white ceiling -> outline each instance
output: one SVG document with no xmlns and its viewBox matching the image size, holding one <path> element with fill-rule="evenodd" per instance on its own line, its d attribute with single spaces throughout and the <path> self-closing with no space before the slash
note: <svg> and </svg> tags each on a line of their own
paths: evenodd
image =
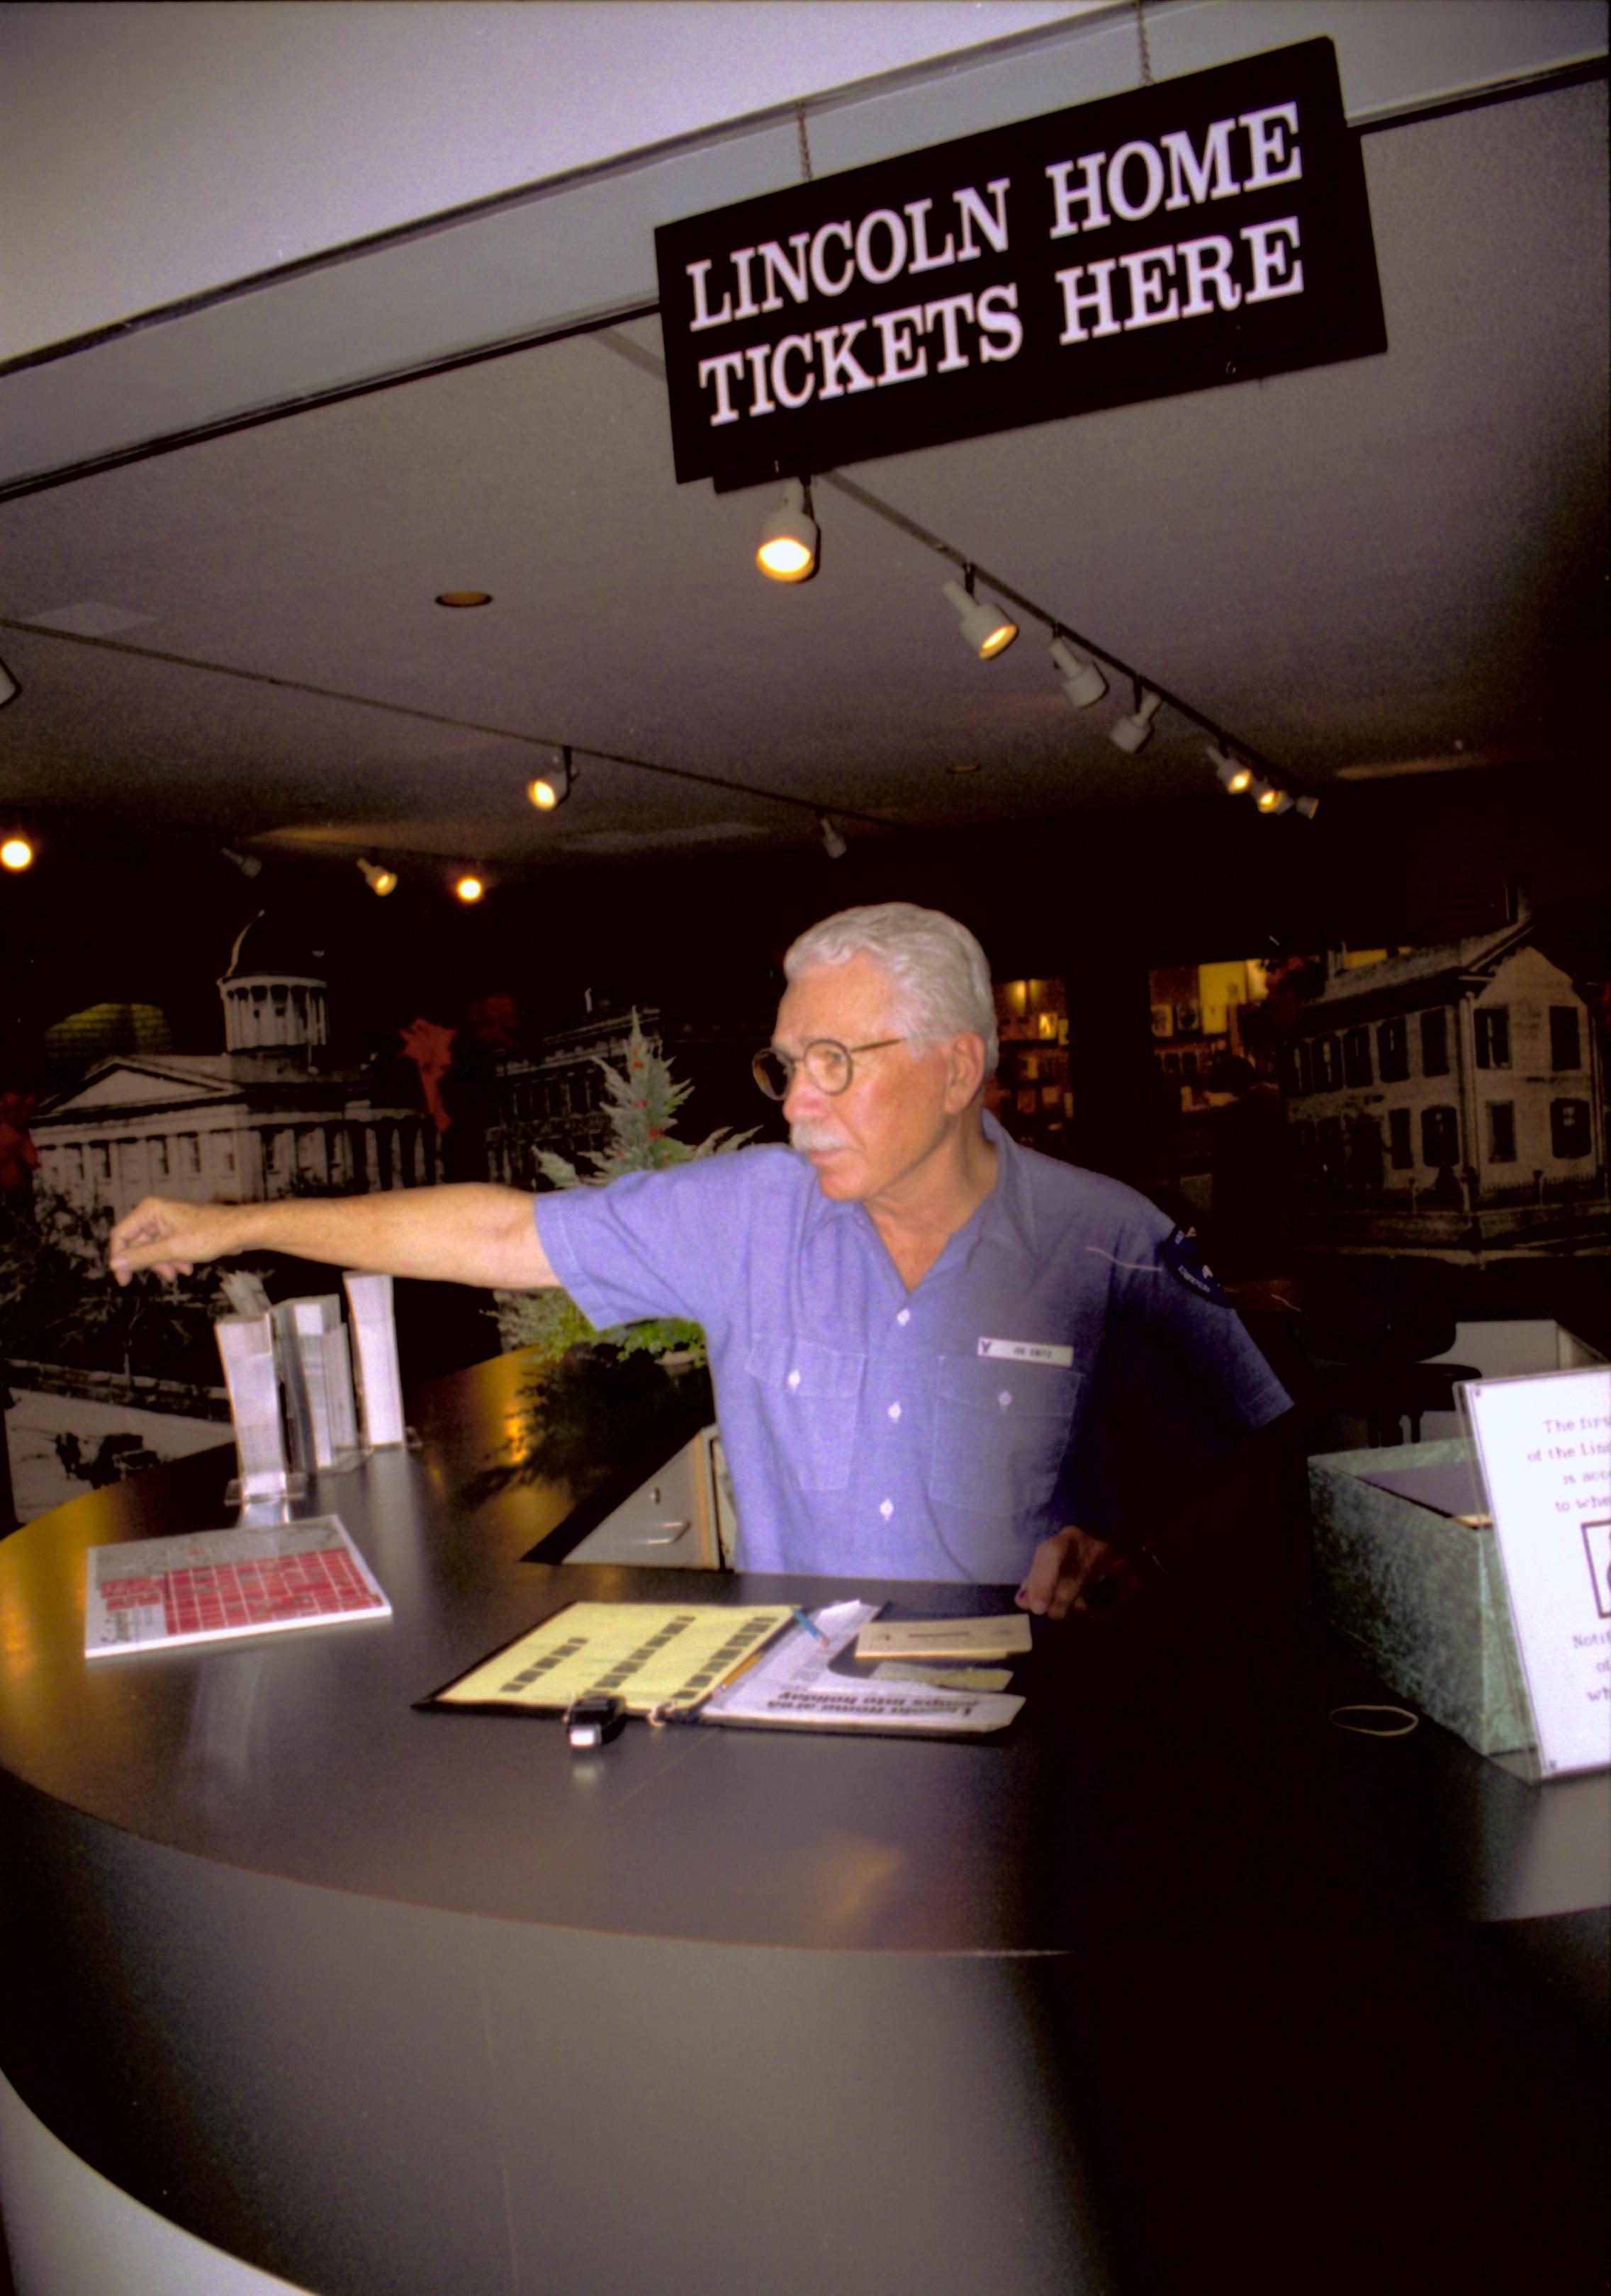
<svg viewBox="0 0 1611 2296">
<path fill-rule="evenodd" d="M 1196 796 L 1213 788 L 1199 732 L 1170 709 L 1136 760 L 1105 739 L 1117 699 L 1077 714 L 1061 698 L 1037 624 L 992 665 L 970 660 L 939 589 L 950 569 L 906 534 L 819 482 L 822 572 L 799 589 L 766 584 L 751 562 L 768 496 L 676 487 L 652 318 L 305 412 L 0 504 L 0 655 L 23 690 L 0 718 L 0 789 L 17 818 L 63 828 L 83 817 L 205 831 L 234 845 L 528 867 L 643 854 L 812 841 L 814 807 L 930 829 Z M 1574 761 L 1605 753 L 1600 635 L 1606 542 L 1607 147 L 1605 85 L 1592 82 L 1385 130 L 1363 142 L 1390 348 L 1384 357 L 858 466 L 854 480 L 1321 791 L 1340 773 Z M 522 785 L 566 742 L 581 766 L 572 802 L 539 818 Z M 434 594 L 472 586 L 494 593 L 490 608 L 448 613 Z M 603 759 L 600 751 L 744 785 L 752 794 Z M 1271 834 L 1323 834 L 1325 808 L 1311 827 L 1288 816 Z"/>
</svg>

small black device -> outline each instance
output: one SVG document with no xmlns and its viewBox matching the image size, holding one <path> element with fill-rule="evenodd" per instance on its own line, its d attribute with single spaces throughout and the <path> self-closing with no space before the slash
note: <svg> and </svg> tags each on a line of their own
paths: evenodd
<svg viewBox="0 0 1611 2296">
<path fill-rule="evenodd" d="M 620 1696 L 603 1693 L 589 1693 L 575 1700 L 566 1712 L 567 1739 L 572 1750 L 586 1751 L 602 1746 L 620 1732 L 626 1718 L 626 1702 Z"/>
</svg>

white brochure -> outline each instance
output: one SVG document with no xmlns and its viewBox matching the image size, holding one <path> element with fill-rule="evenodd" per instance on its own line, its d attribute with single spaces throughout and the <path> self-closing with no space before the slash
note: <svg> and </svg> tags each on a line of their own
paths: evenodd
<svg viewBox="0 0 1611 2296">
<path fill-rule="evenodd" d="M 1468 1382 L 1464 1390 L 1493 1517 L 1522 1664 L 1537 1728 L 1541 1771 L 1546 1775 L 1611 1766 L 1611 1366 L 1513 1379 Z"/>
<path fill-rule="evenodd" d="M 761 1652 L 753 1664 L 709 1697 L 698 1711 L 698 1720 L 730 1726 L 824 1728 L 883 1733 L 975 1735 L 1003 1728 L 1024 1704 L 1022 1696 L 966 1689 L 942 1689 L 927 1683 L 851 1677 L 830 1671 L 832 1660 L 851 1648 L 858 1635 L 876 1614 L 877 1606 L 851 1599 L 819 1608 L 805 1620 Z"/>
</svg>

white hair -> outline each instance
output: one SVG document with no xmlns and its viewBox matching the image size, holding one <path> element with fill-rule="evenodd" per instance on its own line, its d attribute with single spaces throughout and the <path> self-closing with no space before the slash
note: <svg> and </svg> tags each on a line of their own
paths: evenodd
<svg viewBox="0 0 1611 2296">
<path fill-rule="evenodd" d="M 844 964 L 859 954 L 867 954 L 884 968 L 895 987 L 900 1016 L 911 1036 L 937 1038 L 971 1031 L 984 1039 L 986 1076 L 997 1068 L 999 1043 L 988 962 L 976 938 L 964 926 L 945 914 L 908 903 L 893 902 L 851 908 L 828 917 L 800 935 L 785 954 L 784 972 L 790 983 L 811 969 Z"/>
</svg>

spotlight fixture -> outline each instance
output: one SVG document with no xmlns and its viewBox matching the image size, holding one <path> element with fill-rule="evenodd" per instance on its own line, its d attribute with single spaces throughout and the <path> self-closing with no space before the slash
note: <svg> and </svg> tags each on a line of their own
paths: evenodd
<svg viewBox="0 0 1611 2296">
<path fill-rule="evenodd" d="M 254 879 L 262 873 L 263 863 L 260 857 L 226 847 L 220 849 L 222 857 L 231 864 L 242 875 L 249 880 Z"/>
<path fill-rule="evenodd" d="M 1275 785 L 1265 783 L 1259 787 L 1256 797 L 1257 808 L 1263 815 L 1277 815 L 1293 809 L 1295 801 L 1289 793 Z"/>
<path fill-rule="evenodd" d="M 1109 739 L 1126 754 L 1133 754 L 1139 750 L 1151 737 L 1154 719 L 1162 705 L 1162 696 L 1143 686 L 1138 679 L 1134 685 L 1134 702 L 1131 713 L 1117 719 L 1109 729 Z"/>
<path fill-rule="evenodd" d="M 475 904 L 482 898 L 486 888 L 482 877 L 472 872 L 464 872 L 456 880 L 453 890 L 460 901 L 468 906 Z"/>
<path fill-rule="evenodd" d="M 947 581 L 943 586 L 943 594 L 959 616 L 959 635 L 979 660 L 990 660 L 1005 650 L 1018 636 L 1018 627 L 1004 610 L 977 600 L 974 594 L 974 570 L 968 564 L 964 570 L 964 582 Z"/>
<path fill-rule="evenodd" d="M 527 786 L 529 801 L 540 811 L 552 811 L 565 802 L 571 793 L 577 774 L 571 748 L 567 745 L 562 749 L 562 763 L 558 771 L 534 778 Z"/>
<path fill-rule="evenodd" d="M 492 594 L 481 590 L 465 589 L 446 591 L 436 595 L 434 602 L 443 608 L 457 610 L 468 610 L 481 607 L 492 603 Z"/>
<path fill-rule="evenodd" d="M 834 861 L 843 858 L 848 851 L 846 840 L 832 818 L 825 814 L 818 816 L 818 826 L 822 844 L 828 857 Z"/>
<path fill-rule="evenodd" d="M 399 880 L 395 872 L 366 857 L 359 857 L 357 866 L 372 892 L 382 898 L 390 894 L 397 887 Z"/>
<path fill-rule="evenodd" d="M 1233 795 L 1245 792 L 1252 787 L 1254 777 L 1251 768 L 1216 742 L 1208 744 L 1207 754 L 1219 779 L 1227 791 Z"/>
<path fill-rule="evenodd" d="M 18 873 L 30 867 L 36 857 L 36 850 L 31 841 L 24 835 L 15 832 L 0 844 L 0 865 L 10 873 Z"/>
<path fill-rule="evenodd" d="M 21 689 L 4 662 L 0 662 L 0 707 L 4 707 L 17 696 Z"/>
<path fill-rule="evenodd" d="M 1076 653 L 1058 633 L 1055 632 L 1048 649 L 1053 664 L 1062 682 L 1063 692 L 1075 708 L 1087 708 L 1100 701 L 1107 691 L 1106 680 L 1096 664 Z"/>
<path fill-rule="evenodd" d="M 781 504 L 763 523 L 755 558 L 760 571 L 775 580 L 792 584 L 810 578 L 818 568 L 820 534 L 813 518 L 809 480 L 793 480 L 785 483 Z"/>
<path fill-rule="evenodd" d="M 1297 798 L 1295 801 L 1296 808 L 1302 816 L 1311 820 L 1319 810 L 1319 797 L 1313 795 L 1304 795 Z"/>
</svg>

